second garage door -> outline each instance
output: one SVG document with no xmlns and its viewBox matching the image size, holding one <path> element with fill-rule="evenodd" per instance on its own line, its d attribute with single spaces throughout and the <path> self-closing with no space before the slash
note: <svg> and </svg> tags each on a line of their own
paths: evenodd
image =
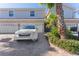
<svg viewBox="0 0 79 59">
<path fill-rule="evenodd" d="M 16 33 L 14 32 L 18 30 L 18 24 L 12 23 L 0 23 L 0 33 L 5 34 L 3 33 L 7 34 L 11 33 L 9 34 L 14 33 Z"/>
</svg>

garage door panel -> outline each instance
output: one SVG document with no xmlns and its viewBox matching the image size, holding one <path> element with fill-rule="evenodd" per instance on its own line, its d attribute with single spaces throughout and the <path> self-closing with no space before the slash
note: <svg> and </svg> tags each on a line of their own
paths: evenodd
<svg viewBox="0 0 79 59">
<path fill-rule="evenodd" d="M 0 23 L 0 33 L 16 33 L 14 32 L 18 30 L 18 24 L 13 23 L 7 24 L 9 23 Z"/>
</svg>

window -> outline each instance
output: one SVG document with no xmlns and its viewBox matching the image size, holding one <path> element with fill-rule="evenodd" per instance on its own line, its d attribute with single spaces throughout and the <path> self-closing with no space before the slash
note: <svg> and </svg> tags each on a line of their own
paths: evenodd
<svg viewBox="0 0 79 59">
<path fill-rule="evenodd" d="M 13 15 L 13 11 L 9 11 L 9 16 L 12 17 Z"/>
<path fill-rule="evenodd" d="M 30 11 L 30 16 L 35 16 L 35 12 L 34 11 Z"/>
<path fill-rule="evenodd" d="M 24 29 L 35 29 L 35 26 L 33 25 L 27 25 L 22 28 Z"/>
</svg>

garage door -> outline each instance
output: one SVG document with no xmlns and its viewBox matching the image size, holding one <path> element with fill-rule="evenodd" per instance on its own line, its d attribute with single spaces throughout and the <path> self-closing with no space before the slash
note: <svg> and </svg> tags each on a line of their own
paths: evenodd
<svg viewBox="0 0 79 59">
<path fill-rule="evenodd" d="M 0 23 L 0 33 L 7 33 L 5 34 L 11 33 L 15 33 L 16 30 L 17 32 L 18 28 L 18 24 L 12 23 Z"/>
</svg>

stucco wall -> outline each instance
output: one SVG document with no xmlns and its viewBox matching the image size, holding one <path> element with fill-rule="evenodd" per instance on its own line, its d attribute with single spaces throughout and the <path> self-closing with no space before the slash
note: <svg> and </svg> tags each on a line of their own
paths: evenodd
<svg viewBox="0 0 79 59">
<path fill-rule="evenodd" d="M 13 9 L 9 8 L 11 9 L 5 8 L 6 9 L 2 8 L 4 9 L 0 9 L 0 18 L 44 18 L 45 16 L 45 9 L 39 8 L 41 9 L 37 8 L 39 9 L 36 8 L 32 8 L 26 9 L 25 8 L 21 9 L 19 8 Z M 12 10 L 14 12 L 14 16 L 10 17 L 9 14 L 9 10 Z M 31 17 L 30 15 L 30 11 L 35 11 L 35 16 Z"/>
<path fill-rule="evenodd" d="M 63 5 L 64 17 L 65 18 L 74 18 L 74 9 L 71 8 Z"/>
</svg>

